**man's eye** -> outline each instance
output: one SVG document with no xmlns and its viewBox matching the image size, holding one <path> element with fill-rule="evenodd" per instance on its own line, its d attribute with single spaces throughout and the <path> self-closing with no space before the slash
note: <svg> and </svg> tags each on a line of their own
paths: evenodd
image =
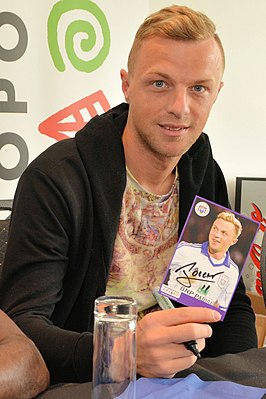
<svg viewBox="0 0 266 399">
<path fill-rule="evenodd" d="M 195 85 L 193 88 L 194 91 L 197 92 L 204 92 L 205 91 L 205 87 L 201 85 Z"/>
<path fill-rule="evenodd" d="M 166 87 L 166 83 L 162 80 L 158 80 L 154 82 L 153 81 L 153 86 L 157 88 L 161 88 Z"/>
</svg>

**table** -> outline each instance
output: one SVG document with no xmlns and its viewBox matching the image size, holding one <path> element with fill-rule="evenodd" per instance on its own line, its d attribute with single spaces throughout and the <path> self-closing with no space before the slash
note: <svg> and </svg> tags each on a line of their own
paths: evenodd
<svg viewBox="0 0 266 399">
<path fill-rule="evenodd" d="M 265 348 L 253 349 L 237 354 L 228 354 L 214 358 L 200 359 L 190 368 L 176 374 L 176 378 L 185 377 L 192 373 L 194 373 L 200 378 L 205 381 L 230 381 L 245 385 L 266 388 L 266 346 Z M 51 387 L 43 393 L 37 396 L 38 399 L 71 399 L 75 398 L 84 399 L 91 399 L 91 382 L 78 384 L 62 384 Z"/>
</svg>

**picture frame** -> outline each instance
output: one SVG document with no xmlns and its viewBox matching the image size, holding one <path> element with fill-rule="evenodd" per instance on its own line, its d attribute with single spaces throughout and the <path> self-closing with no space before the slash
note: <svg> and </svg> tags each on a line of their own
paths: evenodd
<svg viewBox="0 0 266 399">
<path fill-rule="evenodd" d="M 260 269 L 261 246 L 266 227 L 266 178 L 260 177 L 236 177 L 235 204 L 235 211 L 236 211 L 260 223 L 260 227 L 250 251 L 243 277 L 247 290 L 254 293 L 263 296 Z"/>
<path fill-rule="evenodd" d="M 264 201 L 266 201 L 266 182 L 266 178 L 256 177 L 236 177 L 235 205 L 235 211 L 243 214 L 247 212 L 246 216 L 250 217 L 250 211 L 252 210 L 250 205 L 257 202 L 261 203 L 264 196 Z M 265 203 L 265 209 L 266 207 L 266 202 Z"/>
</svg>

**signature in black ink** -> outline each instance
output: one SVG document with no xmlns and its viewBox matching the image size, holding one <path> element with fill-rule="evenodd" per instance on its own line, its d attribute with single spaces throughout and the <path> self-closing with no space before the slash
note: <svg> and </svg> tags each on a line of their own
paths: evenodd
<svg viewBox="0 0 266 399">
<path fill-rule="evenodd" d="M 191 281 L 202 281 L 208 283 L 215 283 L 215 277 L 221 274 L 224 274 L 224 272 L 212 273 L 200 271 L 197 266 L 197 262 L 192 262 L 174 270 L 175 274 L 176 273 L 180 272 L 184 274 L 176 278 L 176 281 L 181 285 L 185 287 L 190 288 L 192 285 Z"/>
</svg>

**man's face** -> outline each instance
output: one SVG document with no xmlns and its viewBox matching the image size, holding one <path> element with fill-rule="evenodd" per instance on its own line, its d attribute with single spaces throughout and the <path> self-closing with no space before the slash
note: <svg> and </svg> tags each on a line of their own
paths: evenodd
<svg viewBox="0 0 266 399">
<path fill-rule="evenodd" d="M 219 218 L 215 220 L 210 230 L 209 235 L 209 251 L 210 255 L 221 254 L 219 255 L 223 256 L 229 248 L 229 247 L 237 242 L 236 233 L 235 227 L 233 223 L 224 220 Z"/>
<path fill-rule="evenodd" d="M 223 70 L 221 51 L 213 38 L 198 42 L 188 41 L 179 41 L 158 37 L 146 38 L 134 57 L 133 68 L 128 72 L 121 70 L 122 86 L 125 97 L 129 105 L 129 111 L 128 122 L 124 133 L 130 140 L 130 144 L 139 146 L 146 154 L 151 153 L 161 159 L 172 157 L 179 159 L 191 146 L 197 140 L 205 125 L 212 107 L 222 86 L 221 82 Z"/>
</svg>

